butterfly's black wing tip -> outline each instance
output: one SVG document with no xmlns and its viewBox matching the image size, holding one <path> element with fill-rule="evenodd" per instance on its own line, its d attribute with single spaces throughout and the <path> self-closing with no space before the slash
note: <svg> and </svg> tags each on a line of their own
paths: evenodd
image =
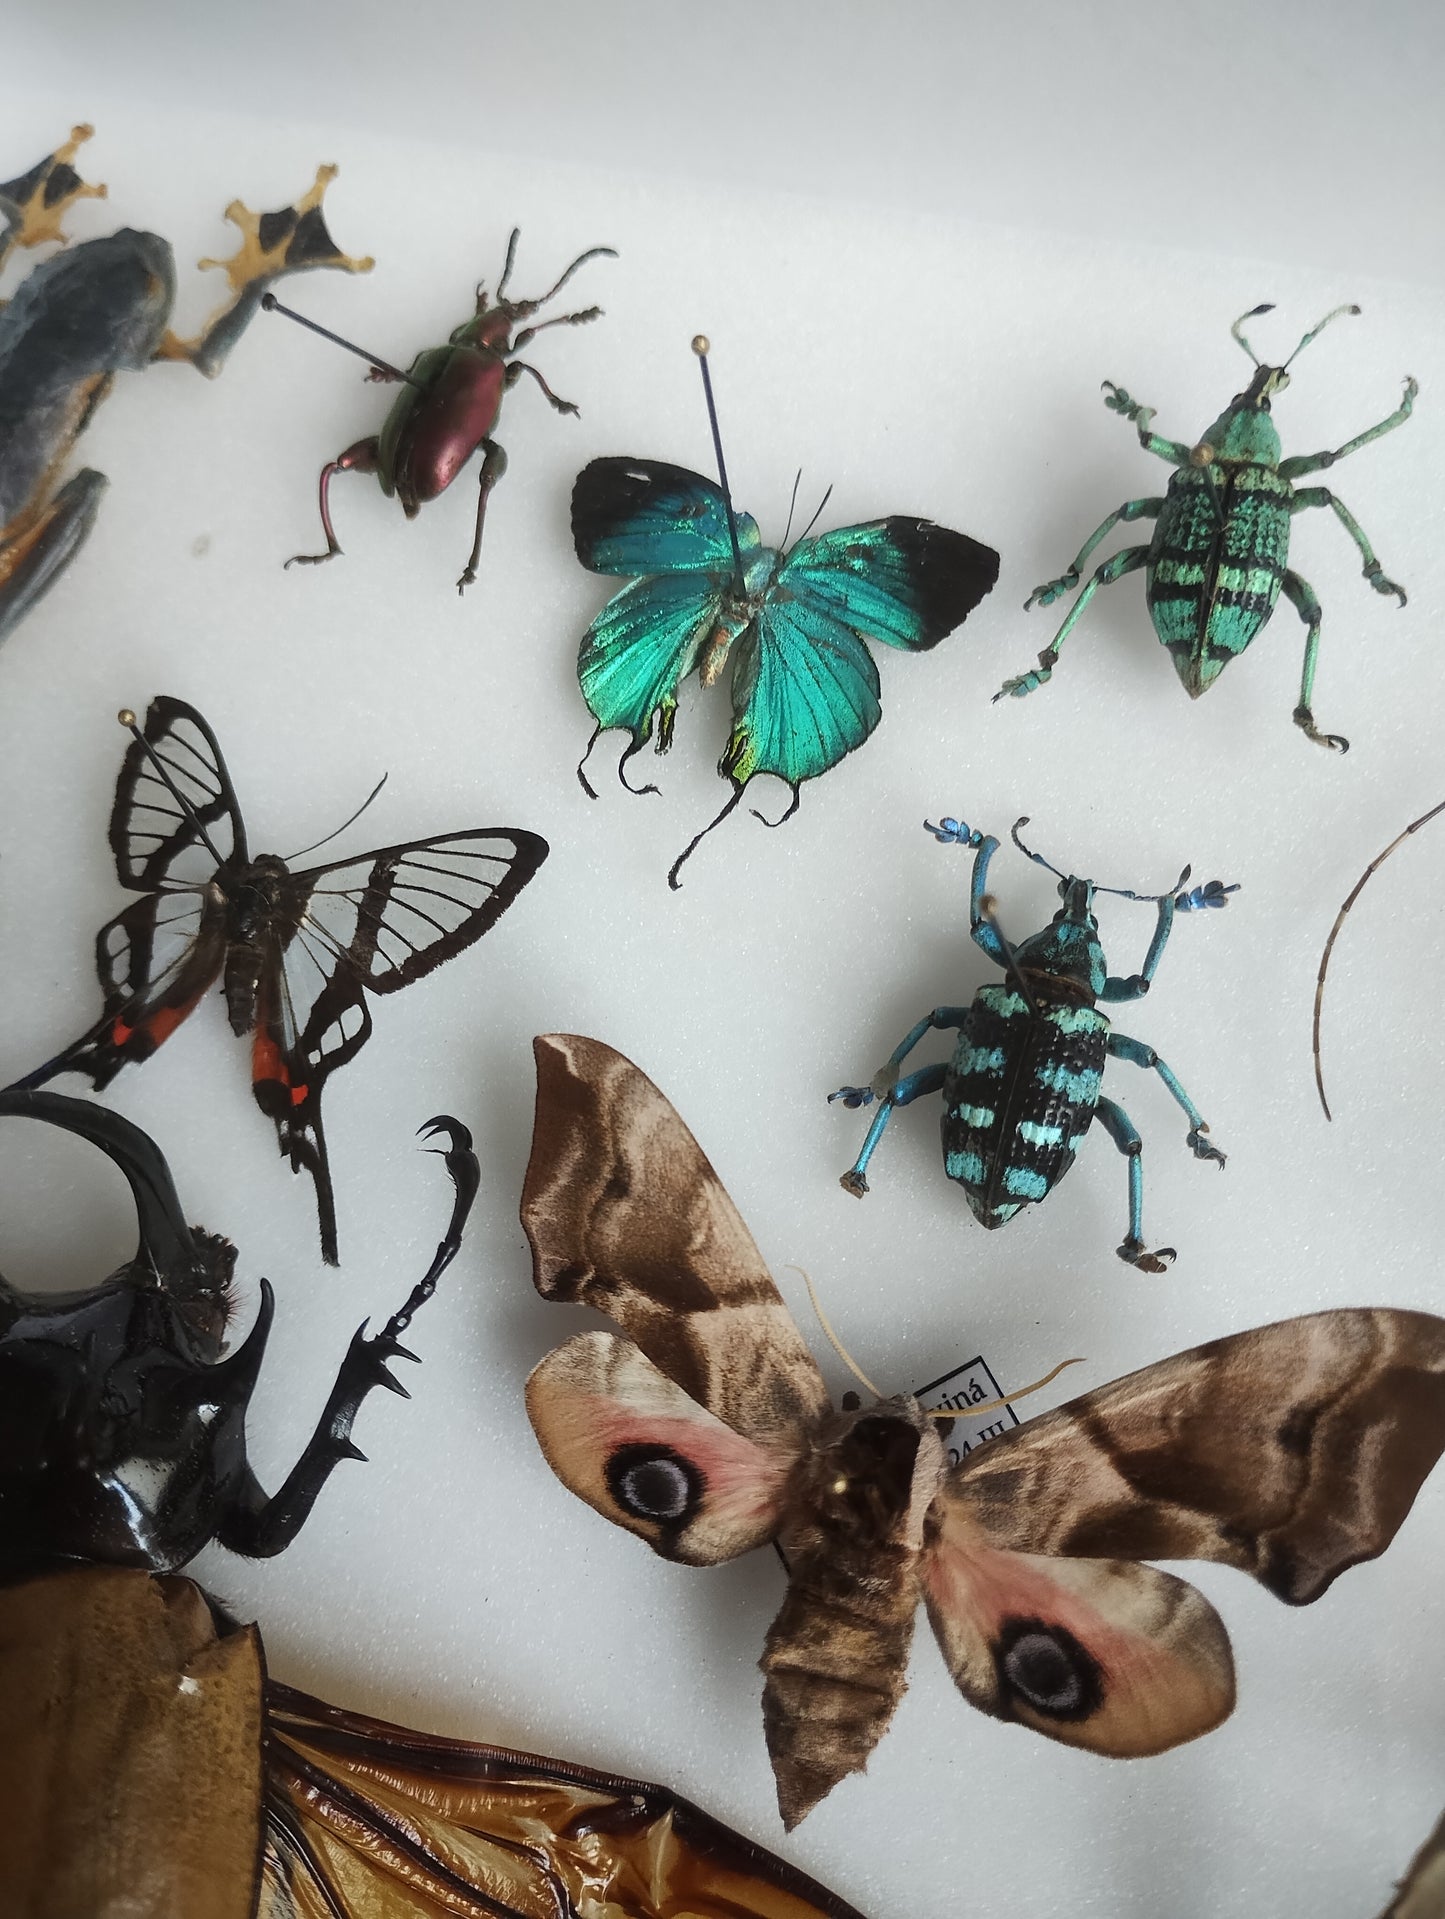
<svg viewBox="0 0 1445 1919">
<path fill-rule="evenodd" d="M 896 515 L 887 522 L 894 542 L 908 562 L 915 605 L 925 631 L 917 650 L 929 650 L 956 628 L 976 608 L 997 583 L 1001 564 L 998 552 L 967 535 L 935 522 Z"/>
<path fill-rule="evenodd" d="M 673 495 L 691 496 L 699 488 L 712 489 L 714 484 L 702 475 L 669 462 L 620 455 L 595 458 L 580 471 L 574 484 L 571 502 L 571 528 L 578 560 L 591 570 L 607 571 L 596 564 L 597 547 L 618 535 L 626 525 L 661 498 Z"/>
</svg>

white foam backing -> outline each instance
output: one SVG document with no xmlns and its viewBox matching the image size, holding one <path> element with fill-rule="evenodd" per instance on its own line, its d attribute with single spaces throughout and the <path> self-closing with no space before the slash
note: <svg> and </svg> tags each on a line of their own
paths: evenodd
<svg viewBox="0 0 1445 1919">
<path fill-rule="evenodd" d="M 1155 8 L 1019 8 L 1011 26 L 971 8 L 534 9 L 529 26 L 447 6 L 416 22 L 371 7 L 253 8 L 243 27 L 157 5 L 17 28 L 0 172 L 17 173 L 88 118 L 81 172 L 111 189 L 68 219 L 77 239 L 131 223 L 173 240 L 186 328 L 215 293 L 191 263 L 230 248 L 225 202 L 280 207 L 332 159 L 331 231 L 377 270 L 292 280 L 281 297 L 402 364 L 460 322 L 520 224 L 516 290 L 537 291 L 583 246 L 613 244 L 567 291 L 607 309 L 596 326 L 543 333 L 528 354 L 583 416 L 558 419 L 528 382 L 509 395 L 497 434 L 509 452 L 475 589 L 453 590 L 470 541 L 475 468 L 412 525 L 370 480 L 335 483 L 342 560 L 284 573 L 283 558 L 316 547 L 315 473 L 386 412 L 357 365 L 281 321 L 259 317 L 213 385 L 175 365 L 120 377 L 77 453 L 112 481 L 87 550 L 0 655 L 0 1076 L 27 1070 L 95 1017 L 92 934 L 123 903 L 104 838 L 127 706 L 167 691 L 198 704 L 221 737 L 256 849 L 286 852 L 326 834 L 387 770 L 387 788 L 338 850 L 489 823 L 540 829 L 554 850 L 538 881 L 480 947 L 376 1010 L 375 1038 L 327 1092 L 343 1268 L 320 1266 L 310 1185 L 280 1166 L 218 998 L 105 1096 L 162 1142 L 191 1215 L 238 1241 L 246 1321 L 265 1273 L 280 1307 L 250 1426 L 256 1468 L 275 1485 L 303 1445 L 355 1324 L 384 1317 L 419 1276 L 446 1212 L 445 1182 L 411 1137 L 439 1109 L 473 1125 L 484 1181 L 464 1251 L 412 1333 L 411 1402 L 377 1394 L 357 1425 L 370 1465 L 341 1468 L 293 1550 L 262 1566 L 207 1552 L 197 1576 L 262 1627 L 277 1676 L 397 1720 L 666 1780 L 880 1917 L 934 1909 L 1188 1919 L 1283 1913 L 1367 1919 L 1438 1813 L 1445 1767 L 1444 1474 L 1436 1473 L 1389 1552 L 1298 1613 L 1225 1568 L 1196 1571 L 1235 1639 L 1241 1703 L 1219 1732 L 1160 1759 L 1112 1765 L 977 1716 L 955 1696 L 925 1629 L 902 1710 L 871 1764 L 784 1840 L 761 1736 L 756 1661 L 783 1579 L 770 1553 L 706 1573 L 665 1565 L 571 1499 L 542 1462 L 521 1407 L 524 1374 L 586 1316 L 536 1299 L 516 1210 L 532 1115 L 531 1035 L 575 1029 L 629 1053 L 674 1100 L 719 1168 L 833 1379 L 794 1261 L 870 1376 L 907 1388 L 981 1351 L 1005 1383 L 1085 1353 L 1040 1406 L 1206 1338 L 1327 1305 L 1441 1308 L 1441 824 L 1375 880 L 1338 945 L 1325 1017 L 1332 1126 L 1310 1083 L 1310 1004 L 1321 944 L 1365 861 L 1440 795 L 1445 575 L 1438 143 L 1420 104 L 1439 22 L 1396 8 L 1375 39 L 1345 6 L 1197 17 Z M 882 651 L 883 723 L 775 835 L 741 814 L 704 845 L 674 896 L 665 869 L 718 804 L 726 699 L 687 694 L 653 799 L 620 791 L 603 741 L 595 805 L 572 774 L 590 728 L 575 682 L 575 642 L 609 591 L 572 558 L 566 506 L 576 470 L 606 452 L 711 467 L 691 334 L 707 330 L 735 495 L 776 541 L 798 466 L 807 510 L 831 482 L 827 524 L 920 512 L 996 545 L 1002 579 L 965 628 L 924 658 Z M 1193 868 L 1244 886 L 1227 911 L 1179 921 L 1149 1000 L 1119 1016 L 1179 1071 L 1230 1157 L 1226 1172 L 1193 1162 L 1164 1087 L 1122 1064 L 1109 1077 L 1145 1137 L 1146 1233 L 1180 1253 L 1162 1280 L 1123 1267 L 1125 1165 L 1100 1135 L 1047 1206 L 987 1236 L 942 1175 L 933 1103 L 896 1117 L 861 1205 L 837 1188 L 867 1123 L 823 1096 L 871 1073 L 917 1016 L 995 976 L 967 936 L 968 857 L 920 830 L 942 810 L 999 833 L 1021 812 L 1057 864 L 1148 891 Z M 1422 383 L 1416 418 L 1330 475 L 1410 603 L 1376 597 L 1332 515 L 1297 520 L 1292 556 L 1325 605 L 1316 717 L 1354 743 L 1342 759 L 1292 728 L 1304 630 L 1289 606 L 1200 703 L 1187 702 L 1130 578 L 1095 600 L 1046 690 L 993 708 L 988 696 L 1035 660 L 1062 610 L 1020 610 L 1113 506 L 1168 479 L 1099 399 L 1106 376 L 1158 409 L 1157 430 L 1192 442 L 1248 377 L 1228 323 L 1266 298 L 1255 347 L 1278 358 L 1332 305 L 1361 303 L 1304 354 L 1274 412 L 1288 454 L 1339 445 L 1392 410 L 1407 371 Z M 2 1265 L 20 1283 L 89 1281 L 127 1250 L 124 1196 L 72 1142 L 6 1136 Z M 1054 910 L 1049 879 L 1006 849 L 993 869 L 1004 924 L 1017 939 Z M 1153 916 L 1116 900 L 1101 915 L 1114 970 L 1138 966 Z"/>
</svg>

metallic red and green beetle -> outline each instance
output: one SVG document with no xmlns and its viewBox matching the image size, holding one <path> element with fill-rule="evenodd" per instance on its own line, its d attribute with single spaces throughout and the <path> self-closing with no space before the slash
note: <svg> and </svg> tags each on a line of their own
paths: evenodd
<svg viewBox="0 0 1445 1919">
<path fill-rule="evenodd" d="M 327 544 L 325 553 L 294 555 L 286 564 L 321 564 L 341 553 L 329 511 L 331 477 L 344 470 L 376 474 L 385 495 L 398 497 L 408 519 L 449 487 L 475 451 L 483 450 L 474 540 L 466 566 L 457 583 L 459 594 L 475 581 L 490 493 L 507 469 L 507 453 L 491 436 L 506 393 L 529 373 L 556 412 L 577 415 L 578 407 L 554 394 L 539 370 L 515 357 L 539 332 L 550 326 L 583 324 L 601 316 L 597 305 L 512 331 L 551 300 L 584 263 L 597 256 L 616 257 L 612 247 L 592 247 L 577 257 L 545 294 L 531 300 L 509 300 L 506 295 L 521 230 L 513 228 L 494 302 L 478 284 L 473 317 L 452 332 L 446 345 L 422 350 L 405 372 L 266 296 L 262 303 L 267 310 L 281 313 L 371 362 L 369 380 L 404 384 L 380 432 L 355 442 L 322 468 L 319 486 L 320 514 Z"/>
</svg>

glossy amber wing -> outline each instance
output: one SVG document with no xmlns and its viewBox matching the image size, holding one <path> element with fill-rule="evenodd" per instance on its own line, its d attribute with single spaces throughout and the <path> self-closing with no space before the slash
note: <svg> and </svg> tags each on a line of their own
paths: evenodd
<svg viewBox="0 0 1445 1919">
<path fill-rule="evenodd" d="M 335 1707 L 272 1681 L 267 1685 L 267 1841 L 259 1919 L 600 1919 L 821 1919 L 859 1919 L 855 1910 L 782 1860 L 659 1787 L 515 1752 L 432 1737 Z"/>
</svg>

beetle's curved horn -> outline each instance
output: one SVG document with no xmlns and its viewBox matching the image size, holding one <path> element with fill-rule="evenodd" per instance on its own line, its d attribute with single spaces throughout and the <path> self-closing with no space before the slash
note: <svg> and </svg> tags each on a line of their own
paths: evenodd
<svg viewBox="0 0 1445 1919">
<path fill-rule="evenodd" d="M 89 1141 L 111 1158 L 126 1179 L 136 1205 L 139 1231 L 138 1262 L 153 1270 L 164 1287 L 194 1271 L 197 1261 L 195 1242 L 182 1210 L 168 1164 L 154 1141 L 131 1121 L 95 1102 L 38 1090 L 8 1089 L 0 1092 L 0 1117 L 13 1116 L 42 1120 Z"/>
</svg>

